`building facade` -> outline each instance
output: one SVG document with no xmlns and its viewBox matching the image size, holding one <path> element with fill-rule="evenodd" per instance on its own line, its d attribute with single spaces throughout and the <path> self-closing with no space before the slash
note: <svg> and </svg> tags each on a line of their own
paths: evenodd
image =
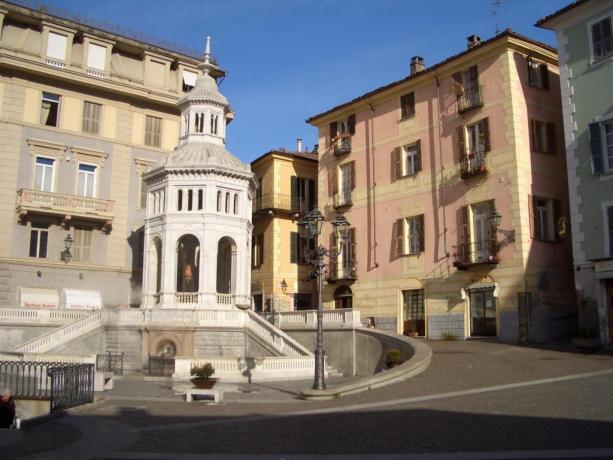
<svg viewBox="0 0 613 460">
<path fill-rule="evenodd" d="M 582 336 L 599 336 L 601 343 L 609 347 L 613 345 L 613 96 L 610 89 L 613 78 L 613 0 L 594 0 L 590 1 L 579 1 L 539 21 L 538 26 L 556 31 L 560 63 L 561 90 L 570 197 L 570 212 L 572 227 L 573 254 L 581 323 L 580 330 Z"/>
<path fill-rule="evenodd" d="M 310 275 L 312 268 L 305 256 L 305 252 L 308 248 L 308 241 L 300 238 L 297 225 L 298 217 L 317 205 L 317 176 L 318 156 L 316 152 L 311 153 L 302 151 L 299 141 L 298 151 L 275 150 L 262 155 L 251 163 L 252 171 L 256 174 L 259 185 L 253 204 L 252 271 L 252 293 L 256 311 L 290 311 L 316 308 L 316 284 Z"/>
<path fill-rule="evenodd" d="M 328 308 L 354 306 L 376 327 L 433 338 L 495 336 L 504 341 L 544 340 L 568 333 L 572 329 L 575 312 L 571 250 L 567 221 L 568 201 L 557 57 L 553 49 L 508 30 L 482 43 L 477 36 L 468 37 L 468 49 L 428 68 L 421 57 L 413 57 L 409 76 L 306 120 L 319 130 L 320 159 L 319 176 L 319 203 L 329 216 L 342 212 L 353 228 L 342 242 L 325 227 L 322 239 L 338 254 L 330 267 L 324 294 Z"/>
<path fill-rule="evenodd" d="M 94 303 L 115 306 L 139 305 L 141 301 L 143 235 L 146 201 L 145 189 L 141 176 L 145 169 L 166 157 L 175 147 L 179 138 L 179 110 L 176 103 L 193 85 L 200 72 L 196 58 L 35 10 L 0 1 L 0 100 L 1 134 L 0 161 L 2 178 L 0 198 L 0 302 L 5 305 L 54 306 L 94 306 L 86 298 L 97 297 Z"/>
</svg>

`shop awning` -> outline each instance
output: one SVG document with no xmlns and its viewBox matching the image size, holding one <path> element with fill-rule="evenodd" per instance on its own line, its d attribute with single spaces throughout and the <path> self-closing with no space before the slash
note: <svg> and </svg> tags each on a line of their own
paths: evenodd
<svg viewBox="0 0 613 460">
<path fill-rule="evenodd" d="M 62 304 L 63 308 L 72 309 L 100 309 L 102 306 L 102 300 L 100 292 L 88 290 L 64 289 L 62 291 Z"/>
<path fill-rule="evenodd" d="M 20 287 L 18 289 L 18 302 L 20 307 L 35 308 L 58 308 L 59 302 L 58 290 L 54 289 Z"/>
<path fill-rule="evenodd" d="M 183 73 L 183 80 L 186 86 L 187 85 L 193 87 L 195 86 L 195 84 L 198 74 L 190 71 L 184 70 Z"/>
</svg>

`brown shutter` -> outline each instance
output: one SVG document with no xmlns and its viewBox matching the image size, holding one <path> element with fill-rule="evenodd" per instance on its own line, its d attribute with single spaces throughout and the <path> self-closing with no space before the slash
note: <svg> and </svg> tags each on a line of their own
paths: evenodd
<svg viewBox="0 0 613 460">
<path fill-rule="evenodd" d="M 553 216 L 554 240 L 560 242 L 561 238 L 558 233 L 558 223 L 561 217 L 562 217 L 561 202 L 559 199 L 552 199 L 553 211 Z"/>
<path fill-rule="evenodd" d="M 459 210 L 461 229 L 460 241 L 463 243 L 470 243 L 471 239 L 470 227 L 469 218 L 468 205 L 464 205 Z"/>
<path fill-rule="evenodd" d="M 351 263 L 355 262 L 356 254 L 355 247 L 356 245 L 355 228 L 350 228 L 348 232 L 349 246 L 350 250 L 349 259 Z"/>
<path fill-rule="evenodd" d="M 333 122 L 331 123 L 330 124 L 330 142 L 332 143 L 334 138 L 336 137 L 338 130 L 338 126 L 337 122 Z"/>
<path fill-rule="evenodd" d="M 546 64 L 542 64 L 538 67 L 541 73 L 542 88 L 545 89 L 549 89 L 549 75 L 548 68 Z"/>
<path fill-rule="evenodd" d="M 421 150 L 421 140 L 416 141 L 416 172 L 422 170 Z"/>
<path fill-rule="evenodd" d="M 353 114 L 348 117 L 348 133 L 352 135 L 355 134 L 355 130 L 356 118 L 355 114 Z"/>
<path fill-rule="evenodd" d="M 488 216 L 492 216 L 496 211 L 495 204 L 495 200 L 493 199 L 488 201 Z M 491 239 L 495 241 L 497 238 L 497 234 L 496 227 L 492 222 L 489 227 L 490 231 L 490 239 Z"/>
<path fill-rule="evenodd" d="M 464 126 L 461 126 L 457 128 L 458 145 L 459 159 L 461 160 L 466 156 L 465 137 Z"/>
<path fill-rule="evenodd" d="M 547 141 L 547 153 L 555 153 L 556 151 L 555 125 L 554 123 L 547 123 L 546 125 Z"/>
<path fill-rule="evenodd" d="M 529 122 L 530 127 L 529 132 L 530 143 L 530 147 L 532 152 L 536 152 L 537 150 L 536 135 L 537 137 L 536 128 L 536 123 L 534 119 L 530 119 L 530 124 Z"/>
<path fill-rule="evenodd" d="M 419 216 L 419 225 L 420 251 L 423 252 L 425 251 L 425 233 L 424 220 L 424 216 L 423 214 Z"/>
<path fill-rule="evenodd" d="M 490 135 L 489 126 L 489 122 L 488 118 L 484 118 L 481 123 L 483 140 L 484 152 L 488 152 L 491 150 Z"/>
<path fill-rule="evenodd" d="M 468 72 L 470 81 L 473 83 L 473 89 L 477 89 L 476 88 L 478 84 L 478 69 L 476 65 L 470 67 Z"/>
<path fill-rule="evenodd" d="M 329 241 L 330 247 L 330 251 L 336 251 L 338 249 L 337 246 L 337 241 L 336 232 L 334 229 L 330 234 Z M 334 252 L 333 252 L 333 254 L 337 254 Z"/>
<path fill-rule="evenodd" d="M 394 222 L 393 229 L 393 249 L 394 257 L 398 257 L 404 254 L 404 246 L 403 223 L 403 219 L 398 219 Z"/>
<path fill-rule="evenodd" d="M 458 94 L 462 93 L 464 89 L 462 83 L 462 79 L 461 74 L 462 73 L 458 72 L 453 74 L 454 86 L 454 87 L 456 94 Z"/>
<path fill-rule="evenodd" d="M 355 189 L 355 161 L 352 161 L 350 164 L 351 182 L 351 190 Z"/>
<path fill-rule="evenodd" d="M 535 197 L 532 195 L 528 195 L 529 203 L 529 213 L 530 235 L 531 239 L 535 239 L 536 235 L 535 228 L 536 230 L 535 213 Z"/>
<path fill-rule="evenodd" d="M 528 84 L 531 85 L 535 85 L 536 82 L 534 81 L 532 63 L 533 65 L 533 60 L 531 56 L 527 56 L 526 60 L 527 68 Z"/>
<path fill-rule="evenodd" d="M 402 170 L 401 167 L 401 147 L 395 147 L 391 153 L 391 172 L 392 182 L 400 178 Z"/>
<path fill-rule="evenodd" d="M 332 197 L 333 196 L 337 193 L 337 180 L 336 167 L 332 167 L 334 168 L 328 172 L 328 196 Z"/>
</svg>

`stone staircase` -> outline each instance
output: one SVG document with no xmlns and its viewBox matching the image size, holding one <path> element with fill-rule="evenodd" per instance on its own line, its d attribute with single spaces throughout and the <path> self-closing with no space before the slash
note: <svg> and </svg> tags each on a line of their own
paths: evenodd
<svg viewBox="0 0 613 460">
<path fill-rule="evenodd" d="M 325 367 L 328 378 L 341 377 L 345 376 L 344 375 L 334 367 L 330 365 L 327 364 Z"/>
</svg>

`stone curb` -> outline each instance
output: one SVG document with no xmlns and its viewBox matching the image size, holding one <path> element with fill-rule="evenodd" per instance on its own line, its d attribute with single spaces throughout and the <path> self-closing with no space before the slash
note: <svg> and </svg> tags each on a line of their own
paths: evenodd
<svg viewBox="0 0 613 460">
<path fill-rule="evenodd" d="M 303 399 L 312 400 L 328 400 L 338 398 L 347 395 L 371 390 L 377 388 L 406 380 L 424 371 L 430 364 L 432 356 L 432 352 L 431 348 L 420 340 L 394 334 L 370 328 L 361 328 L 357 330 L 373 335 L 381 335 L 398 341 L 400 346 L 407 345 L 413 349 L 413 354 L 411 358 L 399 366 L 378 373 L 372 376 L 357 379 L 351 382 L 339 385 L 322 390 L 316 390 L 311 388 L 301 389 L 301 395 Z"/>
</svg>

